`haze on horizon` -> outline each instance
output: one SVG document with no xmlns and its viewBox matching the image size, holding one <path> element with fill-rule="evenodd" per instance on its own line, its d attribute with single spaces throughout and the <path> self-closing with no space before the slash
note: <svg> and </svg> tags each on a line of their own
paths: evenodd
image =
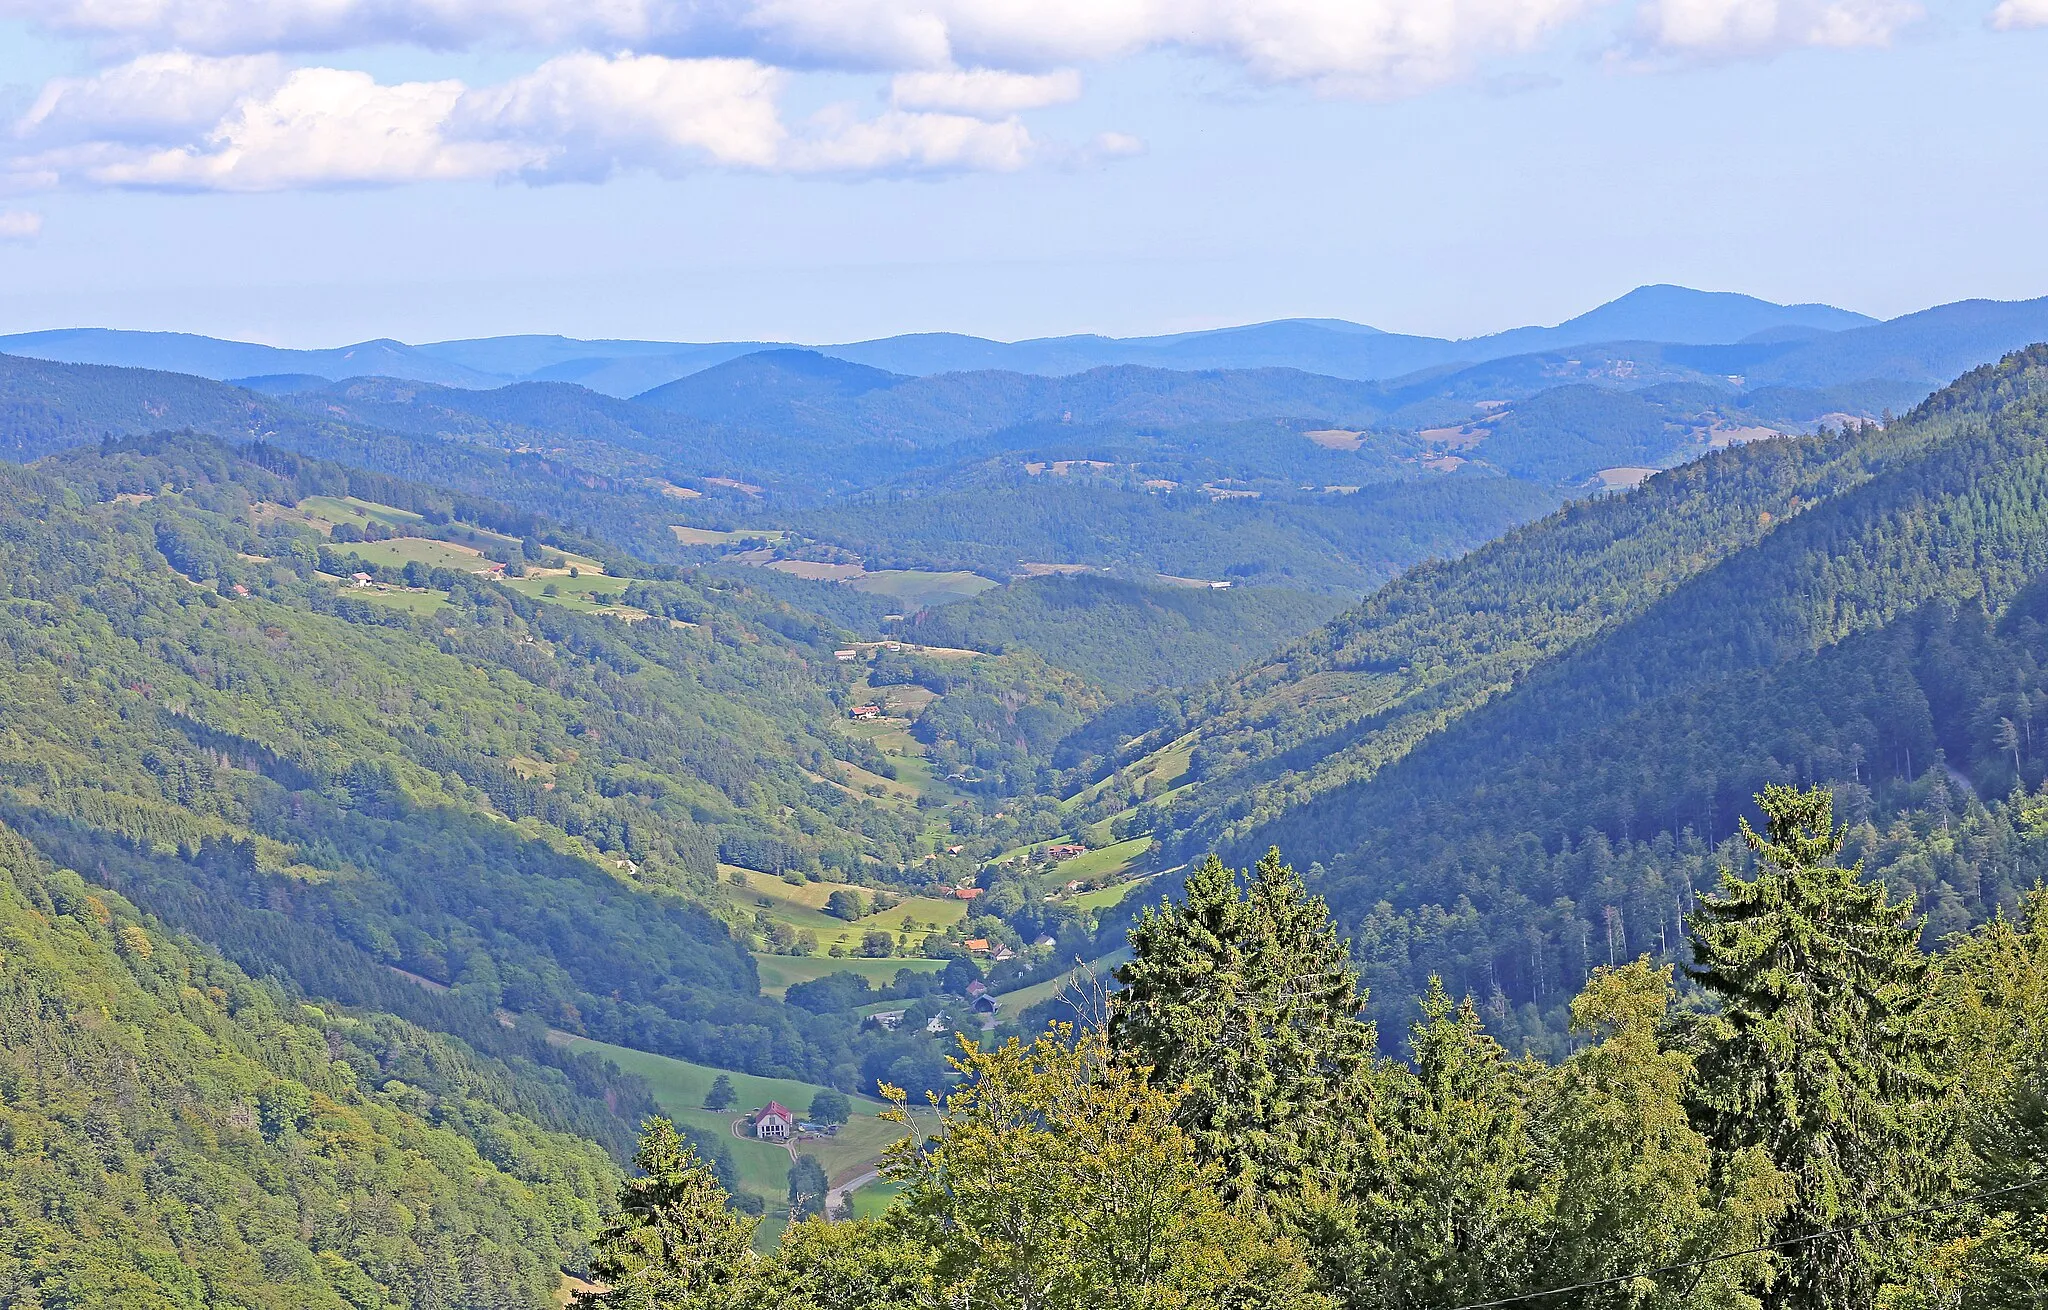
<svg viewBox="0 0 2048 1310">
<path fill-rule="evenodd" d="M 1241 0 L 1016 8 L 980 0 L 872 0 L 851 24 L 823 0 L 707 7 L 636 2 L 601 8 L 494 0 L 159 0 L 120 8 L 72 0 L 0 0 L 0 334 L 79 325 L 182 331 L 293 347 L 543 332 L 600 339 L 841 341 L 946 330 L 1007 340 L 1082 332 L 1132 336 L 1292 317 L 1338 317 L 1391 331 L 1457 337 L 1561 321 L 1645 283 L 1674 283 L 1889 316 L 1964 297 L 2023 298 L 2048 292 L 2048 158 L 2033 139 L 2048 107 L 2048 2 L 2038 0 L 1304 0 L 1284 7 Z"/>
</svg>

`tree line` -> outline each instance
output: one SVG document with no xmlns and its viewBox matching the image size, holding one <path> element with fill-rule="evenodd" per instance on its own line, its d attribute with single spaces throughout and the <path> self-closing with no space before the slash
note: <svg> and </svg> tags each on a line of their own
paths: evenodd
<svg viewBox="0 0 2048 1310">
<path fill-rule="evenodd" d="M 1327 908 L 1275 851 L 1241 874 L 1212 857 L 1188 880 L 1185 897 L 1147 912 L 1130 934 L 1135 954 L 1093 1023 L 987 1047 L 963 1041 L 955 1086 L 917 1110 L 891 1088 L 905 1132 L 883 1169 L 902 1191 L 878 1219 L 795 1222 L 767 1256 L 752 1253 L 753 1222 L 730 1211 L 714 1177 L 661 1120 L 650 1121 L 618 1214 L 599 1233 L 586 1304 L 623 1310 L 981 1306 L 1446 1310 L 1497 1305 L 1737 1310 L 1978 1310 L 2039 1304 L 2048 1294 L 2048 891 L 1928 955 L 1915 908 L 1840 858 L 1846 837 L 1827 790 L 1772 786 L 1757 798 L 1763 827 L 1741 826 L 1752 872 L 1727 871 L 1690 917 L 1684 969 L 1640 959 L 1598 967 L 1570 1005 L 1577 1049 L 1554 1063 L 1508 1053 L 1473 1002 L 1432 985 L 1408 1026 L 1405 1060 L 1381 1056 L 1357 975 Z"/>
</svg>

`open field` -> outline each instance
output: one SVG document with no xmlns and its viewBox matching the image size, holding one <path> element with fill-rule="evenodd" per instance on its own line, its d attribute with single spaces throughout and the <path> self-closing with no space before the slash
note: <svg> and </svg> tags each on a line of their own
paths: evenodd
<svg viewBox="0 0 2048 1310">
<path fill-rule="evenodd" d="M 1054 873 L 1062 881 L 1078 878 L 1091 879 L 1120 872 L 1151 849 L 1153 839 L 1148 834 L 1089 851 L 1061 862 L 1054 866 Z"/>
<path fill-rule="evenodd" d="M 1023 1011 L 1052 998 L 1071 983 L 1078 981 L 1085 982 L 1091 973 L 1095 981 L 1107 984 L 1114 969 L 1132 957 L 1131 949 L 1125 947 L 1045 981 L 998 995 L 1003 1004 L 1003 1018 L 1013 1018 Z"/>
<path fill-rule="evenodd" d="M 369 587 L 371 588 L 350 588 L 348 594 L 355 598 L 403 610 L 418 615 L 430 615 L 449 603 L 449 593 L 440 591 Z"/>
<path fill-rule="evenodd" d="M 768 568 L 807 580 L 822 581 L 848 581 L 864 576 L 864 569 L 858 564 L 833 563 L 803 560 L 777 560 L 765 564 Z"/>
<path fill-rule="evenodd" d="M 848 723 L 848 731 L 869 741 L 893 761 L 898 773 L 898 781 L 918 795 L 931 796 L 941 800 L 956 800 L 960 794 L 944 780 L 933 775 L 924 754 L 924 747 L 910 735 L 908 722 L 900 718 Z M 929 689 L 917 688 L 889 688 L 891 692 L 908 699 L 907 692 L 918 691 L 931 698 Z"/>
<path fill-rule="evenodd" d="M 1146 789 L 1153 795 L 1170 792 L 1189 771 L 1195 738 L 1191 734 L 1174 741 L 1120 771 L 1128 781 Z M 1115 782 L 1116 775 L 1111 775 L 1061 802 L 1063 808 L 1073 809 L 1092 801 Z"/>
<path fill-rule="evenodd" d="M 703 546 L 730 546 L 746 541 L 781 542 L 788 534 L 781 529 L 757 529 L 745 531 L 731 531 L 673 525 L 669 528 L 681 544 Z"/>
<path fill-rule="evenodd" d="M 797 929 L 818 932 L 821 949 L 828 949 L 835 941 L 848 946 L 857 945 L 862 934 L 879 929 L 900 933 L 905 915 L 913 920 L 919 933 L 942 929 L 960 921 L 966 914 L 966 902 L 919 895 L 904 898 L 894 908 L 872 913 L 851 922 L 827 914 L 824 909 L 833 891 L 852 891 L 871 904 L 875 890 L 832 881 L 789 883 L 777 875 L 721 864 L 720 873 L 727 878 L 737 872 L 747 881 L 745 890 L 732 886 L 736 905 L 766 911 L 771 918 Z"/>
<path fill-rule="evenodd" d="M 303 497 L 295 508 L 302 519 L 326 530 L 343 523 L 363 526 L 370 522 L 378 522 L 390 527 L 409 526 L 425 522 L 422 516 L 414 512 L 353 497 L 322 496 Z"/>
<path fill-rule="evenodd" d="M 936 972 L 945 968 L 945 960 L 914 958 L 882 958 L 848 957 L 836 959 L 824 955 L 807 957 L 770 955 L 755 952 L 763 994 L 780 997 L 791 984 L 810 981 L 840 972 L 852 972 L 867 978 L 873 986 L 891 983 L 899 971 L 907 968 L 917 972 Z"/>
<path fill-rule="evenodd" d="M 936 572 L 901 570 L 886 570 L 860 575 L 849 582 L 855 589 L 900 601 L 910 607 L 920 607 L 971 598 L 1000 585 L 975 573 L 962 571 Z"/>
<path fill-rule="evenodd" d="M 809 580 L 839 582 L 858 590 L 902 602 L 907 613 L 916 608 L 970 598 L 1001 585 L 995 581 L 967 571 L 885 570 L 869 572 L 860 564 L 770 558 L 766 550 L 728 554 L 727 560 L 771 569 Z M 733 545 L 742 537 L 757 537 L 765 534 L 733 534 Z M 693 533 L 707 533 L 711 530 L 691 529 Z M 687 544 L 713 544 L 693 542 L 684 537 Z"/>
<path fill-rule="evenodd" d="M 1138 894 L 1159 875 L 1153 875 L 1080 894 L 1068 903 L 1092 913 L 1121 904 L 1132 896 Z M 1151 839 L 1146 837 L 1147 850 Z"/>
<path fill-rule="evenodd" d="M 903 1189 L 896 1183 L 876 1182 L 855 1192 L 850 1198 L 851 1215 L 856 1218 L 878 1218 L 886 1211 Z"/>
<path fill-rule="evenodd" d="M 416 561 L 429 568 L 444 568 L 461 571 L 474 571 L 488 566 L 478 548 L 427 538 L 402 537 L 379 542 L 348 543 L 340 549 L 383 567 L 402 568 L 408 563 Z"/>
<path fill-rule="evenodd" d="M 716 1135 L 730 1151 L 741 1188 L 766 1200 L 772 1217 L 786 1207 L 790 1155 L 783 1146 L 732 1136 L 733 1119 L 774 1099 L 803 1117 L 820 1086 L 787 1079 L 768 1078 L 720 1069 L 577 1037 L 570 1045 L 601 1054 L 626 1071 L 644 1078 L 663 1112 L 676 1122 Z M 854 1097 L 854 1115 L 834 1138 L 794 1143 L 798 1152 L 815 1156 L 831 1178 L 876 1158 L 903 1133 L 898 1126 L 875 1117 L 884 1104 L 870 1097 Z M 701 1108 L 714 1079 L 723 1072 L 732 1082 L 738 1100 L 732 1110 L 713 1112 Z M 770 1242 L 781 1228 L 764 1224 L 763 1239 Z M 853 1194 L 857 1206 L 862 1193 Z"/>
<path fill-rule="evenodd" d="M 538 576 L 505 579 L 503 585 L 532 599 L 586 612 L 612 612 L 639 615 L 643 612 L 622 607 L 618 602 L 630 580 L 582 570 L 578 577 L 570 577 L 564 572 L 553 572 Z M 551 586 L 556 594 L 547 594 Z"/>
</svg>

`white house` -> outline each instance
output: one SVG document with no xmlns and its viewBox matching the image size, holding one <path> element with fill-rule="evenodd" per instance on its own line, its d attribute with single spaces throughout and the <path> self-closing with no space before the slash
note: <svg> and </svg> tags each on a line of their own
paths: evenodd
<svg viewBox="0 0 2048 1310">
<path fill-rule="evenodd" d="M 771 1101 L 756 1113 L 754 1125 L 757 1138 L 769 1141 L 787 1141 L 794 1131 L 795 1121 L 792 1112 L 778 1103 Z"/>
</svg>

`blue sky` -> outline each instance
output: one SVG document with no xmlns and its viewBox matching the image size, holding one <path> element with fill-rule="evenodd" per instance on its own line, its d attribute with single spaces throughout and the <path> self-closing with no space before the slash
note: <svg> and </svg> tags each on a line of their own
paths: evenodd
<svg viewBox="0 0 2048 1310">
<path fill-rule="evenodd" d="M 0 0 L 0 332 L 85 324 L 194 331 L 292 345 L 536 332 L 677 339 L 845 340 L 903 331 L 956 330 L 1007 338 L 1074 331 L 1148 333 L 1296 315 L 1343 317 L 1398 330 L 1460 336 L 1566 317 L 1644 282 L 1667 281 L 1892 314 L 1963 297 L 2048 295 L 2048 0 L 989 0 Z"/>
</svg>

